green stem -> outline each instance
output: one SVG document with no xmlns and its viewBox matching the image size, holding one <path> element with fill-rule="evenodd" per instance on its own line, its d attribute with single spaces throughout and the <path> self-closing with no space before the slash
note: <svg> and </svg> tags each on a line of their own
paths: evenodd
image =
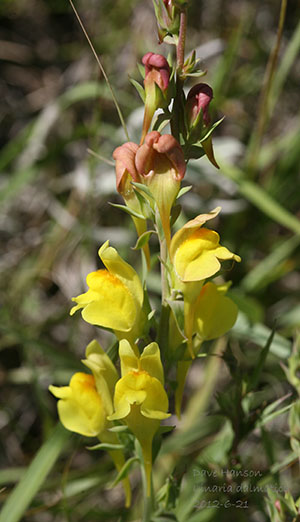
<svg viewBox="0 0 300 522">
<path fill-rule="evenodd" d="M 136 444 L 137 452 L 140 458 L 141 462 L 141 472 L 143 492 L 143 505 L 144 505 L 142 522 L 150 522 L 154 504 L 153 499 L 153 492 L 151 478 L 151 471 L 149 477 L 149 463 L 144 462 L 147 460 L 147 455 L 145 455 L 145 451 L 143 451 L 141 443 L 136 438 Z M 150 449 L 150 457 L 152 461 L 152 455 Z M 149 492 L 149 487 L 150 489 L 150 495 Z"/>
<path fill-rule="evenodd" d="M 166 241 L 165 239 L 160 239 L 160 247 L 161 269 L 161 284 L 162 292 L 161 299 L 162 305 L 159 325 L 157 337 L 157 341 L 160 347 L 163 359 L 166 352 L 168 347 L 169 321 L 169 315 L 170 311 L 169 306 L 167 302 L 167 298 L 169 297 L 169 288 L 165 264 L 167 260 L 168 253 Z"/>
<path fill-rule="evenodd" d="M 162 294 L 161 298 L 162 302 L 162 306 L 164 304 L 169 292 L 168 289 L 168 283 L 166 275 L 166 269 L 165 264 L 167 260 L 167 256 L 168 254 L 166 241 L 167 240 L 164 239 L 160 240 L 160 248 L 161 270 L 161 278 Z"/>
</svg>

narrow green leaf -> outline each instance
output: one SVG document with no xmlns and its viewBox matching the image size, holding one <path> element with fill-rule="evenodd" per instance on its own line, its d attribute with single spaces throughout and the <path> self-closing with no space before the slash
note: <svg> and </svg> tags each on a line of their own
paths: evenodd
<svg viewBox="0 0 300 522">
<path fill-rule="evenodd" d="M 0 515 L 0 522 L 17 522 L 22 519 L 25 512 L 46 478 L 66 444 L 70 436 L 70 432 L 64 429 L 60 423 L 58 423 L 48 440 L 44 443 L 27 469 L 21 480 L 12 492 L 5 503 Z"/>
<path fill-rule="evenodd" d="M 87 446 L 86 449 L 91 451 L 98 450 L 110 451 L 113 450 L 122 450 L 124 449 L 124 445 L 120 444 L 102 443 L 100 443 L 93 446 Z"/>
<path fill-rule="evenodd" d="M 263 426 L 268 423 L 275 419 L 277 417 L 290 410 L 294 403 L 291 403 L 279 410 L 274 412 L 267 416 L 262 418 L 257 421 L 256 426 L 257 427 Z"/>
<path fill-rule="evenodd" d="M 263 417 L 267 417 L 269 415 L 283 402 L 288 398 L 291 397 L 292 393 L 289 393 L 282 397 L 281 397 L 270 404 L 263 410 L 262 415 Z"/>
<path fill-rule="evenodd" d="M 268 354 L 274 337 L 275 331 L 274 329 L 270 334 L 270 335 L 264 348 L 261 350 L 257 364 L 256 364 L 253 372 L 248 381 L 247 388 L 247 392 L 249 392 L 254 389 L 255 389 L 258 383 Z"/>
<path fill-rule="evenodd" d="M 138 62 L 137 65 L 137 66 L 142 78 L 144 79 L 145 77 L 145 69 L 144 65 Z"/>
<path fill-rule="evenodd" d="M 173 206 L 171 213 L 170 225 L 173 226 L 177 220 L 181 212 L 182 208 L 180 204 L 176 204 L 178 205 Z"/>
<path fill-rule="evenodd" d="M 230 335 L 237 338 L 253 342 L 259 346 L 264 347 L 271 333 L 270 328 L 260 323 L 251 324 L 244 313 L 239 312 L 237 320 L 235 324 L 230 331 Z M 270 352 L 275 355 L 283 359 L 285 359 L 290 356 L 292 349 L 292 343 L 287 339 L 280 335 L 275 333 L 273 341 L 270 347 Z"/>
<path fill-rule="evenodd" d="M 108 431 L 115 432 L 113 433 L 129 432 L 129 430 L 127 426 L 123 425 L 118 425 L 120 426 L 114 426 L 110 428 L 108 428 Z"/>
<path fill-rule="evenodd" d="M 294 453 L 289 454 L 284 460 L 279 460 L 281 461 L 276 463 L 271 467 L 270 471 L 272 474 L 272 475 L 276 473 L 281 470 L 285 469 L 285 468 L 289 467 L 292 462 L 295 462 L 299 460 L 299 458 L 297 454 L 293 452 Z"/>
<path fill-rule="evenodd" d="M 274 80 L 271 91 L 270 102 L 270 115 L 274 109 L 276 103 L 282 91 L 284 84 L 293 65 L 299 54 L 300 44 L 300 20 L 293 34 L 289 39 L 284 55 L 281 57 L 279 65 L 275 75 Z"/>
<path fill-rule="evenodd" d="M 276 222 L 284 226 L 296 234 L 300 235 L 300 220 L 283 207 L 275 200 L 262 188 L 254 182 L 247 180 L 242 170 L 234 166 L 222 163 L 220 166 L 223 174 L 230 179 L 237 183 L 239 191 L 242 195 L 268 216 Z"/>
<path fill-rule="evenodd" d="M 24 474 L 26 472 L 26 468 L 20 467 L 16 467 L 12 468 L 4 469 L 0 470 L 0 486 L 6 486 L 9 484 L 15 483 L 20 481 L 20 479 Z"/>
<path fill-rule="evenodd" d="M 138 250 L 142 248 L 148 243 L 150 238 L 153 233 L 156 234 L 158 233 L 154 230 L 148 230 L 150 231 L 146 231 L 138 238 L 136 243 L 134 247 L 132 247 L 132 250 Z"/>
<path fill-rule="evenodd" d="M 154 200 L 154 198 L 149 188 L 143 184 L 137 182 L 133 182 L 132 180 L 131 184 L 138 189 L 143 192 L 149 197 L 153 200 Z"/>
<path fill-rule="evenodd" d="M 225 116 L 223 117 L 212 125 L 212 126 L 209 130 L 196 144 L 197 146 L 197 143 L 200 144 L 209 138 L 216 128 L 222 123 L 225 118 Z"/>
<path fill-rule="evenodd" d="M 201 77 L 207 74 L 207 71 L 199 70 L 196 71 L 191 73 L 188 73 L 184 75 L 187 77 Z"/>
<path fill-rule="evenodd" d="M 293 236 L 286 240 L 279 245 L 274 247 L 271 253 L 267 256 L 250 271 L 244 278 L 241 283 L 241 286 L 248 292 L 255 291 L 263 288 L 268 285 L 270 281 L 274 280 L 272 276 L 279 266 L 281 264 L 290 256 L 300 243 L 300 236 Z"/>
<path fill-rule="evenodd" d="M 122 480 L 127 476 L 132 466 L 135 462 L 140 462 L 140 459 L 137 457 L 131 457 L 131 458 L 127 460 L 118 474 L 116 478 L 110 486 L 112 488 L 114 487 Z"/>
<path fill-rule="evenodd" d="M 27 142 L 30 138 L 35 123 L 36 122 L 32 121 L 24 127 L 15 137 L 4 146 L 2 148 L 0 155 L 0 169 L 1 171 L 15 159 L 22 151 L 25 147 Z"/>
<path fill-rule="evenodd" d="M 137 82 L 137 81 L 132 78 L 129 78 L 130 81 L 137 91 L 143 102 L 144 104 L 145 102 L 145 91 L 141 84 Z"/>
<path fill-rule="evenodd" d="M 187 338 L 186 337 L 184 333 L 184 302 L 181 300 L 177 300 L 167 299 L 168 304 L 170 307 L 172 311 L 178 330 L 182 336 L 183 340 Z"/>
<path fill-rule="evenodd" d="M 178 199 L 182 196 L 188 192 L 193 188 L 191 184 L 190 186 L 182 187 L 179 191 L 176 199 Z"/>
<path fill-rule="evenodd" d="M 136 212 L 130 208 L 124 205 L 118 204 L 116 204 L 109 202 L 110 205 L 114 207 L 122 210 L 128 214 L 135 217 L 140 219 L 145 220 L 145 218 L 143 215 Z"/>
</svg>

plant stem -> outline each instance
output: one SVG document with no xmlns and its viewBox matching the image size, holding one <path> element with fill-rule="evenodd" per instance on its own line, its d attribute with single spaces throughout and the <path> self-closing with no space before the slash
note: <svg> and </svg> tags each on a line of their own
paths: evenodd
<svg viewBox="0 0 300 522">
<path fill-rule="evenodd" d="M 162 294 L 161 298 L 162 304 L 164 304 L 166 299 L 168 296 L 168 284 L 166 276 L 166 269 L 165 264 L 167 260 L 167 256 L 168 254 L 166 241 L 167 240 L 164 239 L 160 240 L 160 248 L 161 270 L 161 278 Z"/>
<path fill-rule="evenodd" d="M 185 46 L 186 31 L 187 21 L 187 12 L 186 8 L 183 8 L 180 15 L 180 23 L 179 36 L 177 48 L 177 70 L 182 70 L 184 64 Z"/>
<path fill-rule="evenodd" d="M 176 86 L 176 94 L 174 99 L 173 108 L 173 116 L 171 120 L 171 131 L 173 136 L 180 142 L 181 115 L 182 107 L 183 85 L 183 81 L 181 75 L 183 69 L 185 54 L 185 40 L 186 36 L 187 16 L 187 11 L 184 7 L 180 15 L 180 27 L 179 32 L 178 43 L 176 49 L 176 61 L 177 65 Z"/>
<path fill-rule="evenodd" d="M 161 301 L 162 305 L 159 325 L 157 337 L 157 341 L 160 347 L 162 356 L 166 353 L 168 345 L 169 321 L 169 306 L 166 300 L 169 296 L 169 288 L 168 284 L 165 264 L 167 261 L 168 252 L 166 243 L 166 239 L 160 239 L 160 247 L 161 269 L 161 286 L 162 290 Z"/>
<path fill-rule="evenodd" d="M 151 522 L 151 517 L 153 510 L 153 496 L 152 483 L 151 486 L 151 493 L 149 496 L 149 489 L 148 480 L 145 463 L 145 458 L 140 442 L 136 439 L 136 446 L 138 451 L 137 451 L 141 461 L 141 472 L 143 492 L 143 507 L 144 505 L 142 522 Z"/>
</svg>

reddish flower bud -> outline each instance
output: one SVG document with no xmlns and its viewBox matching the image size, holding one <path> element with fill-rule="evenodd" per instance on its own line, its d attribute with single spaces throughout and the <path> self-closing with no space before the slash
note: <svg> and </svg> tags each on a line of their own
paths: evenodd
<svg viewBox="0 0 300 522">
<path fill-rule="evenodd" d="M 188 119 L 191 125 L 195 122 L 200 111 L 202 109 L 203 121 L 206 127 L 210 124 L 210 119 L 208 111 L 209 105 L 213 97 L 213 92 L 212 88 L 208 84 L 201 83 L 194 86 L 189 92 L 187 98 L 186 110 L 187 110 Z"/>
<path fill-rule="evenodd" d="M 149 83 L 156 83 L 161 90 L 164 91 L 167 89 L 169 83 L 170 71 L 169 65 L 165 57 L 159 54 L 155 54 L 151 52 L 147 52 L 142 59 L 142 63 L 145 65 L 145 79 L 144 83 L 146 88 Z"/>
<path fill-rule="evenodd" d="M 117 190 L 122 196 L 127 206 L 133 211 L 143 215 L 143 210 L 140 205 L 140 203 L 134 191 L 131 181 L 139 182 L 141 181 L 135 165 L 135 156 L 139 146 L 133 142 L 127 142 L 115 149 L 113 153 L 113 157 L 116 161 L 115 170 L 116 168 L 116 186 Z M 132 218 L 136 228 L 138 236 L 141 236 L 147 229 L 146 221 L 132 215 Z M 148 267 L 150 267 L 150 253 L 148 243 L 142 247 L 145 254 Z"/>
<path fill-rule="evenodd" d="M 135 159 L 136 168 L 140 175 L 145 176 L 154 174 L 162 174 L 167 170 L 173 169 L 173 177 L 176 181 L 180 181 L 184 177 L 186 166 L 182 149 L 180 145 L 173 136 L 168 134 L 162 135 L 157 131 L 152 131 L 145 137 L 145 143 L 138 148 Z"/>
<path fill-rule="evenodd" d="M 146 135 L 144 144 L 138 148 L 135 159 L 135 164 L 139 174 L 149 188 L 155 200 L 160 215 L 168 248 L 170 243 L 170 215 L 171 209 L 180 187 L 180 182 L 184 176 L 186 168 L 183 151 L 180 145 L 174 137 L 168 134 L 162 135 L 157 131 L 153 131 Z"/>
<path fill-rule="evenodd" d="M 132 142 L 128 142 L 120 146 L 115 149 L 113 153 L 113 157 L 116 161 L 116 187 L 118 192 L 123 195 L 126 190 L 127 180 L 129 174 L 135 182 L 139 182 L 139 176 L 135 166 L 135 155 L 138 149 L 138 145 Z"/>
</svg>

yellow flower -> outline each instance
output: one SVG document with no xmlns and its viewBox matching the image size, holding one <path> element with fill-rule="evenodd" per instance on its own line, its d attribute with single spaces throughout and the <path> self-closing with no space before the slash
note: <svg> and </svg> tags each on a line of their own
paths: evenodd
<svg viewBox="0 0 300 522">
<path fill-rule="evenodd" d="M 225 296 L 227 290 L 229 285 L 215 285 L 214 283 L 208 282 L 203 286 L 199 296 L 195 303 L 195 307 L 194 318 L 195 322 L 194 329 L 198 334 L 202 340 L 210 340 L 215 339 L 223 335 L 232 328 L 236 320 L 238 312 L 238 309 L 235 303 L 229 298 Z"/>
<path fill-rule="evenodd" d="M 189 309 L 189 318 L 192 325 L 191 336 L 196 332 L 201 340 L 198 344 L 198 349 L 203 341 L 215 339 L 223 335 L 231 329 L 235 322 L 238 314 L 238 309 L 235 303 L 229 298 L 225 296 L 230 283 L 222 285 L 216 285 L 208 281 L 202 288 L 198 297 Z M 191 361 L 186 360 L 184 361 L 179 361 L 177 367 L 177 386 L 175 394 L 175 407 L 177 416 L 180 417 L 181 404 L 186 376 L 191 365 Z M 192 357 L 195 357 L 194 351 L 192 347 L 192 339 L 189 339 L 188 348 L 185 352 L 185 358 L 189 358 L 189 353 Z"/>
<path fill-rule="evenodd" d="M 97 436 L 105 430 L 107 425 L 106 415 L 107 415 L 101 396 L 97 392 L 95 380 L 94 376 L 80 372 L 73 375 L 68 386 L 60 387 L 50 385 L 49 389 L 54 396 L 59 399 L 58 404 L 58 409 L 59 417 L 64 427 L 69 430 L 85 436 L 92 437 Z"/>
<path fill-rule="evenodd" d="M 133 342 L 141 335 L 144 323 L 144 314 L 142 310 L 143 302 L 143 288 L 140 280 L 135 270 L 121 258 L 115 249 L 109 246 L 109 240 L 99 249 L 99 256 L 106 268 L 89 273 L 86 280 L 89 288 L 88 291 L 72 299 L 78 304 L 71 309 L 70 314 L 73 315 L 78 309 L 82 309 L 82 318 L 89 323 L 107 328 L 113 329 L 118 338 L 125 338 Z"/>
<path fill-rule="evenodd" d="M 111 360 L 96 340 L 92 340 L 88 345 L 85 353 L 86 359 L 82 360 L 83 364 L 92 371 L 98 393 L 100 394 L 105 405 L 106 416 L 110 415 L 113 411 L 113 396 L 116 383 L 119 378 L 117 370 Z"/>
<path fill-rule="evenodd" d="M 59 399 L 57 406 L 60 420 L 65 428 L 76 433 L 89 437 L 98 437 L 101 442 L 113 444 L 118 444 L 119 441 L 115 433 L 108 431 L 112 424 L 107 418 L 113 411 L 113 401 L 112 401 L 115 385 L 118 379 L 118 374 L 111 360 L 98 343 L 94 340 L 86 347 L 86 359 L 82 362 L 93 371 L 93 375 L 80 372 L 73 375 L 68 386 L 61 387 L 49 386 L 49 390 L 55 397 Z M 118 471 L 120 471 L 125 462 L 124 455 L 120 449 L 108 451 Z M 129 480 L 126 477 L 123 482 L 126 499 L 126 506 L 129 507 L 131 500 L 131 492 Z"/>
<path fill-rule="evenodd" d="M 205 222 L 215 217 L 220 211 L 220 207 L 218 207 L 207 214 L 203 214 L 198 216 L 184 225 L 172 238 L 170 250 L 170 255 L 174 268 L 176 274 L 180 281 L 185 282 L 191 282 L 200 281 L 212 276 L 218 272 L 221 266 L 220 261 L 231 259 L 240 262 L 240 257 L 234 254 L 224 247 L 219 244 L 219 235 L 214 231 L 201 227 Z"/>
<path fill-rule="evenodd" d="M 128 426 L 139 441 L 142 448 L 147 479 L 147 488 L 148 496 L 150 496 L 151 490 L 152 452 L 152 444 L 153 438 L 160 425 L 160 421 L 171 416 L 167 413 L 168 407 L 168 398 L 163 386 L 163 370 L 161 362 L 159 348 L 156 343 L 152 343 L 145 348 L 141 356 L 137 352 L 137 348 L 132 348 L 126 340 L 120 342 L 119 352 L 121 363 L 122 377 L 117 383 L 115 389 L 114 401 L 115 413 L 109 417 L 109 420 L 123 420 Z"/>
</svg>

